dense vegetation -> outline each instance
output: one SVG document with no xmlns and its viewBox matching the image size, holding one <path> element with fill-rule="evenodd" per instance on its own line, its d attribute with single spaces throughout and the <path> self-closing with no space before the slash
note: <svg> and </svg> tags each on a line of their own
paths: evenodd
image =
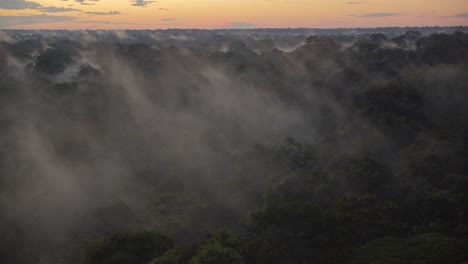
<svg viewBox="0 0 468 264">
<path fill-rule="evenodd" d="M 316 264 L 340 263 L 359 264 L 460 264 L 468 262 L 468 37 L 464 27 L 455 32 L 439 33 L 411 30 L 401 35 L 367 30 L 308 36 L 294 30 L 274 31 L 169 32 L 133 31 L 32 32 L 10 31 L 0 35 L 0 263 L 11 264 L 49 263 L 80 264 Z"/>
</svg>

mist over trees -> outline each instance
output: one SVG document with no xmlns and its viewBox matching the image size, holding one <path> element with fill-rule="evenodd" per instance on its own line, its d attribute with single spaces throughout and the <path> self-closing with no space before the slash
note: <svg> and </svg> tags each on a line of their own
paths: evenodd
<svg viewBox="0 0 468 264">
<path fill-rule="evenodd" d="M 468 32 L 466 28 L 400 28 L 323 30 L 301 29 L 123 31 L 0 31 L 0 264 L 209 264 L 213 263 L 246 264 L 302 264 L 306 263 L 395 264 L 431 263 L 460 264 L 468 261 L 468 53 Z"/>
</svg>

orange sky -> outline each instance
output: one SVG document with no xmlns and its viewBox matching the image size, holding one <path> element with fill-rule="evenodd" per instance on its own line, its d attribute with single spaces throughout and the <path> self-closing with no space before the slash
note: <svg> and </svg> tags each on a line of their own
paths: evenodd
<svg viewBox="0 0 468 264">
<path fill-rule="evenodd" d="M 410 26 L 441 26 L 468 25 L 468 0 L 309 0 L 160 0 L 153 2 L 141 0 L 46 0 L 0 0 L 0 28 L 63 29 L 146 29 L 169 28 L 232 28 L 255 27 L 312 27 L 325 28 L 348 27 Z"/>
</svg>

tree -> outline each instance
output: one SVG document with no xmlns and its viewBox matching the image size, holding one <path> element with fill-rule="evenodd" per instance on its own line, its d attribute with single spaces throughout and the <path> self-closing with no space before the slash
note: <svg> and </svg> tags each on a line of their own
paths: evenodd
<svg viewBox="0 0 468 264">
<path fill-rule="evenodd" d="M 464 261 L 468 260 L 468 240 L 448 237 L 437 233 L 423 234 L 406 238 L 401 238 L 387 237 L 374 240 L 361 247 L 358 251 L 354 259 L 353 264 L 415 264 L 421 263 L 442 264 L 458 264 Z"/>
<path fill-rule="evenodd" d="M 161 256 L 159 257 L 154 259 L 150 264 L 189 264 L 189 262 L 192 258 L 196 252 L 196 247 L 194 246 L 187 246 L 185 247 L 179 247 L 168 251 Z"/>
<path fill-rule="evenodd" d="M 173 247 L 174 242 L 163 235 L 147 232 L 141 233 L 123 233 L 115 234 L 97 241 L 90 246 L 88 250 L 86 264 L 137 264 L 141 263 L 144 264 L 149 262 L 155 258 L 160 256 Z"/>
<path fill-rule="evenodd" d="M 233 248 L 223 246 L 220 242 L 216 240 L 212 240 L 205 245 L 201 247 L 201 248 L 194 257 L 190 260 L 190 264 L 243 264 L 242 256 L 240 255 L 238 251 Z"/>
</svg>

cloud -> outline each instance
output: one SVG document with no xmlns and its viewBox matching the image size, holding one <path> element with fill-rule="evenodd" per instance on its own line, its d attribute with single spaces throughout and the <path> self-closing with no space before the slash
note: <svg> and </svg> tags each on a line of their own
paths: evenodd
<svg viewBox="0 0 468 264">
<path fill-rule="evenodd" d="M 38 9 L 43 7 L 38 3 L 30 1 L 20 0 L 1 0 L 0 3 L 0 9 L 9 9 L 13 10 L 30 9 Z"/>
<path fill-rule="evenodd" d="M 230 22 L 225 25 L 225 28 L 234 29 L 242 29 L 255 28 L 258 26 L 256 25 L 251 23 L 245 22 Z"/>
<path fill-rule="evenodd" d="M 390 17 L 399 16 L 403 15 L 400 13 L 382 12 L 378 12 L 376 13 L 368 13 L 356 15 L 347 15 L 349 16 L 365 18 L 372 18 L 385 17 Z"/>
<path fill-rule="evenodd" d="M 38 3 L 32 1 L 20 0 L 1 0 L 0 3 L 0 9 L 18 10 L 29 9 L 33 9 L 48 13 L 73 12 L 71 11 L 82 11 L 77 9 L 71 8 L 57 7 L 51 6 L 44 6 Z"/>
<path fill-rule="evenodd" d="M 123 22 L 103 21 L 93 20 L 92 20 L 75 20 L 77 21 L 70 22 L 70 23 L 78 25 L 82 24 L 85 25 L 89 24 L 94 26 L 97 25 L 130 25 L 133 23 Z M 83 27 L 86 28 L 86 27 L 87 26 Z"/>
<path fill-rule="evenodd" d="M 177 19 L 174 18 L 164 18 L 160 20 L 164 21 L 173 21 Z"/>
<path fill-rule="evenodd" d="M 356 5 L 363 4 L 366 2 L 360 1 L 353 1 L 349 2 L 346 2 L 346 4 L 351 5 Z"/>
<path fill-rule="evenodd" d="M 49 7 L 44 7 L 40 8 L 41 11 L 49 13 L 53 13 L 68 12 L 80 11 L 82 10 L 72 8 L 56 7 L 51 6 Z"/>
<path fill-rule="evenodd" d="M 436 16 L 434 13 L 433 17 L 434 16 L 438 18 L 468 18 L 468 13 L 461 13 L 457 14 L 448 16 Z M 420 17 L 425 17 L 424 14 Z"/>
<path fill-rule="evenodd" d="M 452 17 L 464 18 L 468 18 L 468 13 L 460 13 L 455 15 Z"/>
<path fill-rule="evenodd" d="M 157 1 L 141 0 L 131 0 L 131 2 L 133 2 L 132 6 L 135 6 L 144 7 Z"/>
<path fill-rule="evenodd" d="M 116 11 L 110 11 L 108 12 L 84 12 L 84 14 L 95 15 L 119 15 L 123 13 Z"/>
<path fill-rule="evenodd" d="M 101 0 L 75 0 L 75 2 L 77 2 L 81 4 L 82 5 L 95 5 L 95 3 L 88 3 L 91 2 L 98 2 Z"/>
<path fill-rule="evenodd" d="M 15 26 L 21 26 L 26 25 L 46 23 L 57 22 L 61 22 L 72 21 L 76 19 L 76 17 L 68 16 L 54 16 L 42 14 L 42 15 L 17 16 L 0 16 L 0 28 L 9 28 Z"/>
</svg>

